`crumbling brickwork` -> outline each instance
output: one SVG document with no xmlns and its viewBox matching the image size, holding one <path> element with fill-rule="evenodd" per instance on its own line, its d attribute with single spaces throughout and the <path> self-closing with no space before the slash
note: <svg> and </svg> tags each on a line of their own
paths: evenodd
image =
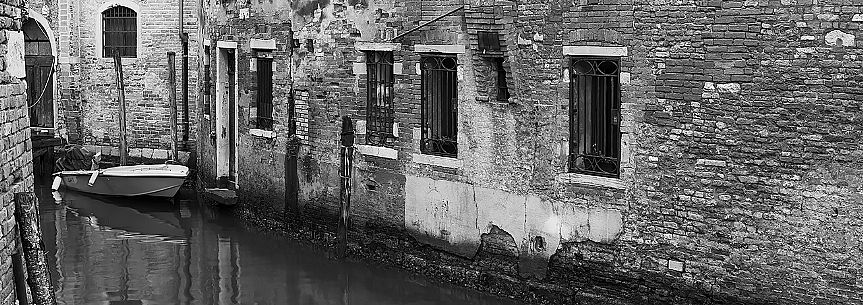
<svg viewBox="0 0 863 305">
<path fill-rule="evenodd" d="M 31 147 L 29 128 L 29 119 L 25 92 L 27 86 L 24 80 L 24 59 L 23 54 L 24 38 L 21 32 L 21 26 L 23 3 L 19 0 L 0 0 L 0 55 L 0 68 L 0 115 L 0 150 L 3 156 L 0 162 L 2 173 L 0 180 L 0 304 L 9 305 L 16 303 L 11 258 L 16 246 L 15 240 L 14 193 L 33 191 L 33 181 Z"/>
<path fill-rule="evenodd" d="M 277 123 L 273 137 L 257 137 L 246 127 L 248 103 L 240 100 L 239 189 L 242 215 L 261 224 L 309 222 L 329 231 L 336 221 L 339 193 L 339 118 L 346 115 L 356 121 L 357 147 L 351 211 L 356 255 L 365 255 L 413 270 L 442 276 L 461 284 L 522 299 L 580 303 L 599 300 L 631 304 L 746 303 L 860 303 L 861 176 L 861 50 L 857 38 L 863 18 L 863 6 L 847 1 L 488 1 L 441 1 L 303 1 L 264 3 L 209 3 L 208 12 L 212 39 L 239 42 L 240 58 L 251 26 L 290 24 L 293 50 L 280 60 L 291 68 L 275 72 L 286 80 L 274 113 Z M 620 95 L 618 173 L 610 178 L 570 171 L 575 58 L 612 58 Z M 425 88 L 421 58 L 445 54 L 457 60 L 457 156 L 432 156 L 422 150 Z M 370 50 L 393 52 L 394 141 L 389 146 L 367 144 L 367 55 Z M 295 172 L 288 171 L 284 149 L 295 121 L 303 139 Z M 282 213 L 289 197 L 285 186 L 293 178 L 299 183 L 299 210 Z M 491 53 L 480 50 L 480 32 L 498 32 L 500 49 Z M 496 60 L 500 57 L 509 97 L 500 99 Z M 251 88 L 247 62 L 239 60 L 241 90 Z M 200 157 L 214 168 L 213 147 L 201 148 Z M 245 21 L 227 18 L 247 14 Z"/>
</svg>

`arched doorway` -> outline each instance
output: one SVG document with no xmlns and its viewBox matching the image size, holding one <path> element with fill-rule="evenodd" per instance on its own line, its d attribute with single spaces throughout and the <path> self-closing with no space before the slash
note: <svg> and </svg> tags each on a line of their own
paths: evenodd
<svg viewBox="0 0 863 305">
<path fill-rule="evenodd" d="M 54 56 L 52 52 L 52 43 L 47 32 L 40 23 L 33 18 L 28 18 L 23 25 L 23 30 L 25 38 L 25 53 L 26 79 L 28 86 L 27 95 L 30 118 L 30 126 L 42 132 L 52 132 L 55 125 L 54 118 L 54 91 L 53 76 Z"/>
<path fill-rule="evenodd" d="M 55 89 L 54 61 L 56 54 L 56 50 L 52 44 L 53 36 L 46 20 L 42 16 L 30 11 L 30 18 L 26 19 L 22 25 L 24 36 L 24 56 L 26 69 L 27 97 L 31 133 L 33 164 L 33 169 L 36 183 L 41 184 L 50 183 L 50 174 L 54 169 L 54 146 L 60 145 L 61 139 L 57 138 L 55 133 L 57 108 L 54 99 Z"/>
</svg>

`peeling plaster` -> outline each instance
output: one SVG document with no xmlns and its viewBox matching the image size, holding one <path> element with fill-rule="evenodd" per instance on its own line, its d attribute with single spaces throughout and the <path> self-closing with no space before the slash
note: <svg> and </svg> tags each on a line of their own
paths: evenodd
<svg viewBox="0 0 863 305">
<path fill-rule="evenodd" d="M 26 74 L 24 56 L 24 36 L 23 32 L 5 30 L 5 36 L 7 41 L 5 56 L 6 71 L 12 76 L 18 78 L 25 78 Z"/>
<path fill-rule="evenodd" d="M 437 180 L 423 177 L 407 176 L 405 190 L 405 227 L 419 240 L 441 249 L 467 257 L 474 257 L 481 241 L 481 235 L 490 231 L 494 225 L 511 235 L 519 248 L 519 270 L 522 275 L 537 275 L 543 278 L 547 270 L 548 260 L 558 249 L 561 243 L 592 241 L 600 243 L 612 243 L 620 236 L 623 224 L 621 211 L 611 209 L 574 207 L 571 203 L 555 202 L 532 195 L 521 195 L 501 190 L 476 186 L 466 183 Z M 531 245 L 536 237 L 542 237 L 546 247 L 538 249 Z"/>
<path fill-rule="evenodd" d="M 855 42 L 855 35 L 845 33 L 839 30 L 833 30 L 825 35 L 825 41 L 828 45 L 832 45 L 837 46 L 837 45 L 848 46 L 854 46 Z"/>
</svg>

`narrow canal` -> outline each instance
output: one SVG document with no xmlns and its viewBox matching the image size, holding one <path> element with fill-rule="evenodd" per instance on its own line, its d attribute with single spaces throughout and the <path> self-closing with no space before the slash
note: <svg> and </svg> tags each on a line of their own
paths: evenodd
<svg viewBox="0 0 863 305">
<path fill-rule="evenodd" d="M 178 200 L 174 203 L 158 199 L 121 199 L 91 196 L 69 191 L 52 192 L 46 188 L 39 188 L 40 215 L 51 272 L 59 304 L 276 304 L 307 305 L 330 304 L 517 304 L 511 301 L 454 286 L 432 283 L 420 277 L 396 270 L 328 259 L 325 254 L 295 242 L 244 229 L 234 223 L 230 217 L 208 208 L 201 208 L 192 200 Z"/>
</svg>

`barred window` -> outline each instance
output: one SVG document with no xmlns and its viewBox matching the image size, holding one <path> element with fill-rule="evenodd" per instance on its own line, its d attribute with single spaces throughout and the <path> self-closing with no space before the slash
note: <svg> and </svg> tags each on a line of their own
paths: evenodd
<svg viewBox="0 0 863 305">
<path fill-rule="evenodd" d="M 366 125 L 367 133 L 366 137 L 367 144 L 381 146 L 391 145 L 394 140 L 393 131 L 394 116 L 393 93 L 393 85 L 394 81 L 393 68 L 393 52 L 370 51 L 366 53 L 367 75 L 367 104 L 366 113 L 367 121 Z"/>
<path fill-rule="evenodd" d="M 570 89 L 570 142 L 569 171 L 574 172 L 600 176 L 619 177 L 620 151 L 620 103 L 619 62 L 617 58 L 573 58 L 571 62 Z"/>
<path fill-rule="evenodd" d="M 128 58 L 132 58 L 136 57 L 137 49 L 137 13 L 133 10 L 129 8 L 121 6 L 117 6 L 108 9 L 102 12 L 103 24 L 103 57 L 108 58 L 113 57 L 115 53 L 119 53 L 121 57 Z"/>
<path fill-rule="evenodd" d="M 264 130 L 273 130 L 273 82 L 272 78 L 273 74 L 273 58 L 259 57 L 257 59 L 257 77 L 258 83 L 257 106 L 257 128 Z"/>
<path fill-rule="evenodd" d="M 457 157 L 457 60 L 455 56 L 437 55 L 426 55 L 421 58 L 422 108 L 421 114 L 422 120 L 422 140 L 421 149 L 422 153 L 450 157 Z"/>
</svg>

